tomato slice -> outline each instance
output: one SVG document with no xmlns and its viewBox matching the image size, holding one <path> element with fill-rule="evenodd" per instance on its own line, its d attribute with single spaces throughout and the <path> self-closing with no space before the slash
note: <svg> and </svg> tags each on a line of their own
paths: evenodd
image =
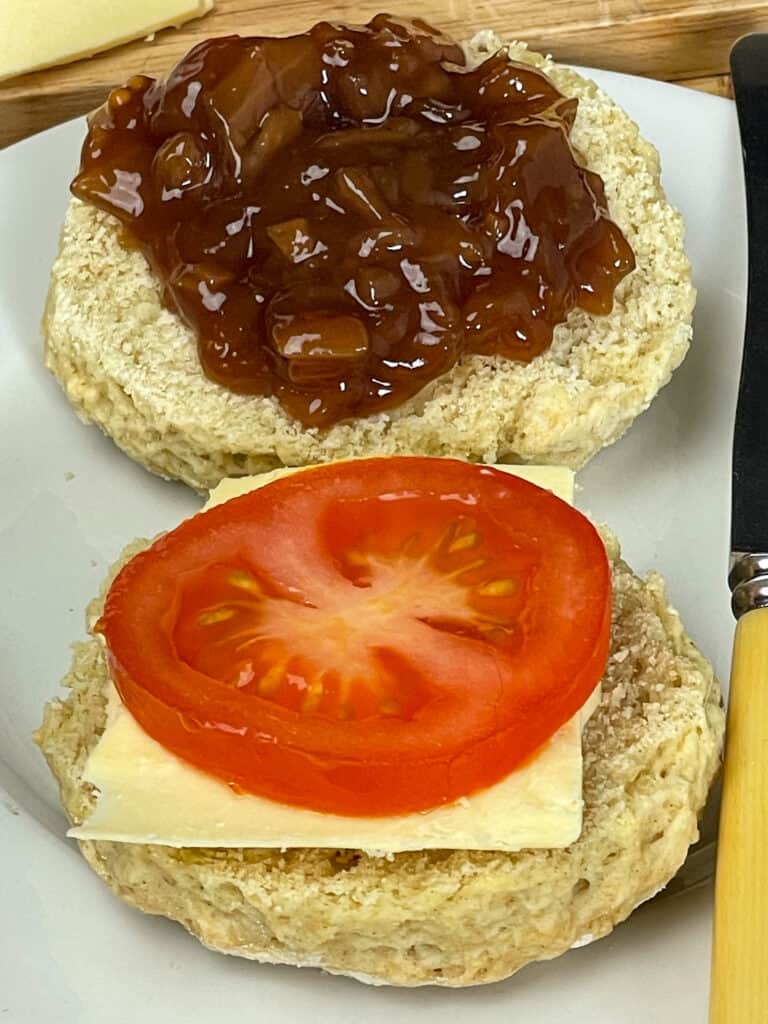
<svg viewBox="0 0 768 1024">
<path fill-rule="evenodd" d="M 527 760 L 582 706 L 602 675 L 607 657 L 610 622 L 610 571 L 601 539 L 588 519 L 549 492 L 504 472 L 448 459 L 389 457 L 346 462 L 301 471 L 191 518 L 130 561 L 112 584 L 98 628 L 106 639 L 112 674 L 124 703 L 147 732 L 180 758 L 242 790 L 288 804 L 345 815 L 392 815 L 428 809 L 493 785 Z"/>
</svg>

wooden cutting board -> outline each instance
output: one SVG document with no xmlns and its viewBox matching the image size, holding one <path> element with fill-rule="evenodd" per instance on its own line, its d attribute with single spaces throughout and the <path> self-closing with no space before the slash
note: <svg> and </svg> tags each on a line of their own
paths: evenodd
<svg viewBox="0 0 768 1024">
<path fill-rule="evenodd" d="M 137 73 L 158 74 L 168 69 L 181 55 L 204 37 L 228 34 L 284 34 L 302 31 L 319 19 L 335 19 L 361 23 L 382 9 L 406 16 L 419 16 L 462 39 L 479 29 L 492 28 L 505 36 L 527 41 L 535 48 L 550 52 L 559 60 L 672 80 L 723 95 L 729 95 L 728 55 L 731 44 L 741 35 L 754 30 L 768 31 L 768 0 L 497 0 L 423 0 L 415 9 L 412 1 L 319 3 L 314 0 L 216 0 L 213 12 L 179 29 L 165 29 L 150 41 L 142 40 L 66 66 L 32 73 L 0 84 L 0 147 L 98 106 L 112 86 Z"/>
</svg>

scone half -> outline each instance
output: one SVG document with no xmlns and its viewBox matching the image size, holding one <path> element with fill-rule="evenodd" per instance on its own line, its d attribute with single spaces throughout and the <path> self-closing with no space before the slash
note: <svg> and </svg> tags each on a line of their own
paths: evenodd
<svg viewBox="0 0 768 1024">
<path fill-rule="evenodd" d="M 656 573 L 641 581 L 622 560 L 614 537 L 603 530 L 613 574 L 612 641 L 599 704 L 584 731 L 584 822 L 581 837 L 567 848 L 509 853 L 432 850 L 376 858 L 355 850 L 300 849 L 280 850 L 186 848 L 85 840 L 80 847 L 94 869 L 120 897 L 143 911 L 176 919 L 210 948 L 264 962 L 314 966 L 379 984 L 465 986 L 503 979 L 532 961 L 555 957 L 587 937 L 600 938 L 670 880 L 698 835 L 697 821 L 719 763 L 724 723 L 719 690 L 708 663 L 688 639 Z M 73 823 L 85 819 L 96 797 L 82 778 L 85 762 L 104 728 L 109 675 L 101 643 L 95 637 L 76 647 L 67 700 L 50 702 L 37 739 L 60 785 L 62 801 Z M 103 596 L 89 610 L 90 623 L 100 614 Z"/>
<path fill-rule="evenodd" d="M 44 323 L 46 362 L 83 420 L 97 424 L 130 456 L 162 476 L 180 479 L 200 491 L 213 486 L 223 477 L 256 473 L 282 465 L 304 465 L 346 457 L 404 452 L 492 461 L 540 462 L 580 467 L 602 447 L 615 441 L 647 406 L 685 356 L 689 344 L 694 297 L 680 216 L 667 202 L 660 181 L 658 156 L 631 120 L 596 84 L 518 44 L 505 44 L 488 31 L 465 44 L 469 64 L 476 64 L 503 46 L 511 57 L 542 69 L 564 95 L 580 99 L 571 141 L 585 165 L 603 178 L 611 214 L 634 250 L 637 267 L 617 289 L 612 313 L 601 318 L 577 310 L 556 330 L 552 347 L 526 365 L 491 356 L 470 356 L 395 410 L 322 428 L 306 428 L 286 414 L 275 398 L 237 395 L 203 376 L 192 332 L 161 303 L 159 288 L 142 255 L 121 247 L 114 218 L 74 199 L 70 203 L 53 272 Z"/>
</svg>

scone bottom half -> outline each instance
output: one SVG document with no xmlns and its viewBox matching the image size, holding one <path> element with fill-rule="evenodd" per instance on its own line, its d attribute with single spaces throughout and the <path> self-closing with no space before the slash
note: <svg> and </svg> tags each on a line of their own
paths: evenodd
<svg viewBox="0 0 768 1024">
<path fill-rule="evenodd" d="M 404 452 L 468 458 L 473 461 L 561 464 L 577 469 L 603 447 L 618 439 L 668 380 L 688 350 L 694 297 L 680 216 L 667 202 L 660 184 L 658 156 L 631 121 L 595 84 L 539 55 L 483 32 L 461 46 L 470 72 L 500 52 L 530 71 L 542 72 L 565 100 L 559 115 L 569 121 L 578 100 L 569 140 L 578 161 L 602 180 L 608 214 L 632 250 L 635 269 L 618 283 L 608 312 L 575 307 L 555 329 L 551 343 L 531 358 L 467 350 L 460 360 L 416 389 L 405 387 L 400 400 L 351 418 L 306 425 L 276 396 L 237 393 L 203 374 L 198 353 L 206 345 L 162 297 L 160 284 L 140 250 L 122 245 L 119 222 L 108 212 L 74 198 L 67 212 L 44 318 L 46 362 L 81 417 L 100 426 L 126 453 L 160 476 L 180 479 L 201 492 L 214 486 L 223 478 L 350 457 Z M 344 312 L 316 330 L 320 348 L 331 338 L 345 357 L 365 350 L 364 338 Z M 303 316 L 298 300 L 288 303 L 272 333 L 287 353 L 312 331 L 284 337 L 283 320 Z M 290 253 L 286 231 L 269 226 L 271 245 Z M 400 287 L 389 270 L 375 278 L 380 289 Z M 337 187 L 348 190 L 368 177 L 361 173 Z M 499 307 L 517 302 L 503 293 L 496 301 Z M 535 248 L 532 243 L 520 250 L 523 263 Z M 203 281 L 210 295 L 225 295 Z M 280 224 L 299 224 L 300 217 Z M 405 120 L 397 121 L 407 136 Z"/>
<path fill-rule="evenodd" d="M 657 573 L 640 580 L 622 560 L 615 538 L 606 529 L 600 530 L 610 563 L 613 595 L 609 655 L 601 683 L 601 699 L 583 732 L 583 826 L 579 838 L 565 848 L 508 853 L 473 850 L 422 850 L 378 856 L 351 849 L 275 849 L 188 847 L 89 840 L 79 843 L 88 862 L 119 896 L 137 908 L 179 921 L 208 947 L 263 962 L 314 966 L 376 984 L 465 986 L 502 980 L 532 961 L 553 958 L 585 940 L 600 938 L 672 879 L 698 835 L 698 819 L 719 764 L 724 722 L 718 686 L 709 664 L 686 635 Z M 75 648 L 72 668 L 64 681 L 70 696 L 49 703 L 37 740 L 58 782 L 64 807 L 74 824 L 86 819 L 96 796 L 83 777 L 84 765 L 105 727 L 110 676 L 101 639 L 95 635 Z M 91 630 L 103 611 L 104 593 L 88 609 Z M 146 544 L 137 541 L 113 569 L 112 576 Z"/>
</svg>

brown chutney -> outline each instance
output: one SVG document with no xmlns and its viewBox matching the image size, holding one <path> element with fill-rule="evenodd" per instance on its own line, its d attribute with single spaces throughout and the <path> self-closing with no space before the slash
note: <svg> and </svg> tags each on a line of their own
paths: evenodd
<svg viewBox="0 0 768 1024">
<path fill-rule="evenodd" d="M 550 346 L 554 329 L 576 306 L 596 315 L 611 311 L 615 287 L 634 267 L 633 251 L 608 214 L 601 178 L 579 165 L 568 140 L 578 101 L 564 98 L 541 72 L 499 53 L 467 71 L 461 48 L 423 24 L 380 15 L 360 29 L 321 22 L 304 35 L 280 39 L 227 37 L 201 43 L 161 82 L 139 75 L 111 93 L 106 103 L 92 116 L 73 193 L 118 217 L 124 243 L 144 253 L 162 287 L 164 300 L 195 332 L 202 367 L 209 377 L 235 392 L 276 396 L 287 411 L 310 427 L 394 408 L 471 352 L 528 361 Z"/>
</svg>

